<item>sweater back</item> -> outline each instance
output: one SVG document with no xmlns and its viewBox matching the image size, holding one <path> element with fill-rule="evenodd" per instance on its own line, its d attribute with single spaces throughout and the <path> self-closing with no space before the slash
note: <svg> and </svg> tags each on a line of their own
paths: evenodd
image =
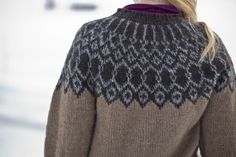
<svg viewBox="0 0 236 157">
<path fill-rule="evenodd" d="M 203 28 L 196 24 L 188 21 L 187 17 L 181 12 L 177 14 L 148 14 L 119 7 L 113 15 L 87 22 L 81 26 L 76 34 L 66 58 L 59 78 L 53 93 L 49 111 L 45 143 L 45 157 L 171 157 L 197 157 L 197 151 L 199 147 L 203 157 L 231 157 L 236 156 L 236 116 L 235 73 L 233 64 L 225 46 L 218 35 L 217 52 L 212 64 L 206 59 L 199 64 L 200 56 L 207 43 L 207 37 Z"/>
</svg>

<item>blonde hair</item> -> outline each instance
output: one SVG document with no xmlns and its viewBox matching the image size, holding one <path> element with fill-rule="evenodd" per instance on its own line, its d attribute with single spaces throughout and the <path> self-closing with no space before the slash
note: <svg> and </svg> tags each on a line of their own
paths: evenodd
<svg viewBox="0 0 236 157">
<path fill-rule="evenodd" d="M 200 58 L 199 62 L 203 61 L 206 56 L 208 56 L 210 62 L 214 59 L 216 52 L 217 36 L 207 25 L 205 22 L 198 21 L 197 19 L 197 15 L 196 10 L 197 0 L 133 0 L 136 2 L 144 2 L 146 1 L 155 4 L 155 2 L 160 1 L 164 3 L 165 2 L 169 3 L 174 6 L 178 9 L 182 11 L 186 16 L 189 20 L 189 21 L 194 23 L 200 26 L 202 26 L 207 36 L 208 40 L 208 42 L 203 51 Z"/>
<path fill-rule="evenodd" d="M 206 33 L 208 39 L 208 43 L 204 49 L 201 55 L 199 62 L 203 61 L 204 57 L 205 57 L 208 55 L 210 62 L 214 59 L 216 52 L 217 37 L 215 33 L 209 28 L 205 22 L 201 22 L 197 21 L 197 16 L 196 9 L 197 1 L 195 0 L 165 0 L 168 2 L 173 5 L 180 10 L 186 14 L 186 16 L 190 19 L 188 20 L 195 23 L 198 25 L 204 26 L 203 27 Z"/>
</svg>

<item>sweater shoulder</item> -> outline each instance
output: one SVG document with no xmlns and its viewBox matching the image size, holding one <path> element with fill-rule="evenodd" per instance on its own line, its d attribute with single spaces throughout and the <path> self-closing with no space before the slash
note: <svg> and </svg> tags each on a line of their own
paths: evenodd
<svg viewBox="0 0 236 157">
<path fill-rule="evenodd" d="M 111 15 L 109 16 L 107 16 L 91 20 L 86 22 L 81 26 L 82 30 L 86 32 L 87 33 L 96 31 L 97 32 L 101 32 L 102 30 L 102 28 L 106 28 L 106 27 L 109 23 L 111 21 L 114 19 L 115 19 L 115 17 Z"/>
<path fill-rule="evenodd" d="M 217 70 L 219 75 L 218 76 L 217 81 L 214 87 L 216 92 L 218 92 L 225 88 L 223 87 L 230 86 L 228 87 L 232 90 L 231 91 L 235 90 L 236 84 L 236 80 L 235 67 L 231 56 L 222 38 L 215 32 L 214 32 L 216 39 L 216 53 L 213 63 L 215 66 Z"/>
</svg>

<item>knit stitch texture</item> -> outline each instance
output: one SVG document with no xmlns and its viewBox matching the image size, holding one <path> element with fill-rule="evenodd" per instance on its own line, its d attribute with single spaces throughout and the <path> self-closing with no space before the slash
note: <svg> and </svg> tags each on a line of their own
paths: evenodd
<svg viewBox="0 0 236 157">
<path fill-rule="evenodd" d="M 183 12 L 176 14 L 148 14 L 119 7 L 115 13 L 107 17 L 87 22 L 83 24 L 76 34 L 63 66 L 59 79 L 54 90 L 49 113 L 45 143 L 45 157 L 142 157 L 197 157 L 197 149 L 200 148 L 203 157 L 236 157 L 236 97 L 235 92 L 236 80 L 233 62 L 221 38 L 215 33 L 217 37 L 217 52 L 212 64 L 207 58 L 199 64 L 200 55 L 207 43 L 207 37 L 205 31 L 200 25 L 190 22 Z"/>
<path fill-rule="evenodd" d="M 160 108 L 169 99 L 177 108 L 187 99 L 194 103 L 201 96 L 209 98 L 212 92 L 213 88 L 217 83 L 216 90 L 218 91 L 224 88 L 227 84 L 227 77 L 232 76 L 233 69 L 229 67 L 225 51 L 225 47 L 221 45 L 213 65 L 211 65 L 205 60 L 202 64 L 198 64 L 200 53 L 206 44 L 204 34 L 197 25 L 192 26 L 198 31 L 194 34 L 191 25 L 186 21 L 182 21 L 174 24 L 152 25 L 137 23 L 119 17 L 124 14 L 118 12 L 115 16 L 88 23 L 81 28 L 71 49 L 67 59 L 62 73 L 57 85 L 63 83 L 66 91 L 70 86 L 78 96 L 81 93 L 87 84 L 89 90 L 97 96 L 101 95 L 105 96 L 106 100 L 110 103 L 117 99 L 121 99 L 124 105 L 127 106 L 135 99 L 143 106 L 150 101 L 154 101 Z M 235 85 L 233 79 L 230 84 L 231 90 Z M 222 78 L 217 78 L 222 72 Z M 162 23 L 167 21 L 161 21 Z"/>
</svg>

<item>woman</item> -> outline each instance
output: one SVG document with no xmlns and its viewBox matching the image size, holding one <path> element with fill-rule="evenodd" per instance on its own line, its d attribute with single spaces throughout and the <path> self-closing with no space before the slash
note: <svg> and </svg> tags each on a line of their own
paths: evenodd
<svg viewBox="0 0 236 157">
<path fill-rule="evenodd" d="M 82 25 L 76 34 L 66 59 L 59 79 L 53 93 L 48 118 L 45 142 L 45 157 L 52 157 L 177 157 L 196 157 L 199 147 L 202 157 L 231 157 L 236 156 L 236 90 L 234 65 L 228 52 L 220 37 L 203 22 L 198 22 L 196 12 L 196 0 L 144 0 L 117 9 L 115 13 L 107 17 L 90 21 Z"/>
</svg>

